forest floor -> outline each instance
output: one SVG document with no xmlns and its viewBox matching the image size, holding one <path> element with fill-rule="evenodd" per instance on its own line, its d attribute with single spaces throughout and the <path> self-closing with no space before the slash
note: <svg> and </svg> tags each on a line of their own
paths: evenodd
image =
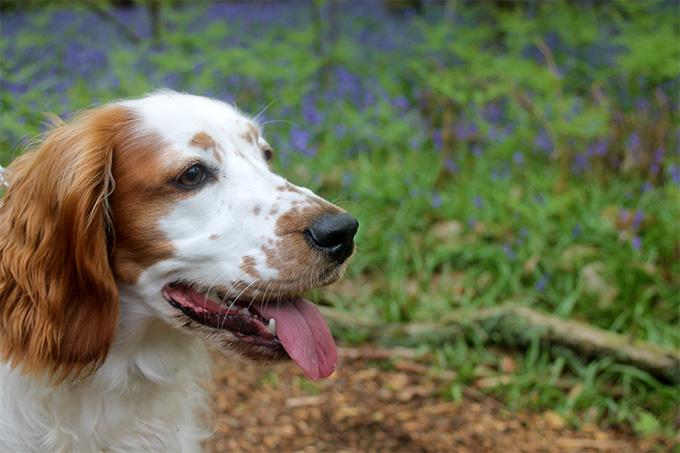
<svg viewBox="0 0 680 453">
<path fill-rule="evenodd" d="M 387 358 L 386 351 L 368 347 L 358 349 L 340 348 L 340 363 L 337 372 L 329 378 L 315 383 L 306 380 L 294 364 L 287 363 L 265 366 L 241 362 L 234 363 L 215 355 L 214 380 L 214 434 L 206 444 L 206 452 L 450 452 L 640 452 L 665 450 L 654 440 L 639 440 L 630 434 L 586 424 L 577 430 L 569 426 L 559 414 L 553 412 L 539 413 L 510 411 L 500 402 L 472 388 L 464 388 L 461 399 L 455 402 L 444 396 L 450 387 L 451 375 L 446 373 L 433 374 L 430 368 L 413 360 Z"/>
</svg>

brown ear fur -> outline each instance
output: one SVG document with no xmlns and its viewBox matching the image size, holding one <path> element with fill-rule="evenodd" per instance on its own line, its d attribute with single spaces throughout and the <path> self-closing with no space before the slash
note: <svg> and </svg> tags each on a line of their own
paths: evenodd
<svg viewBox="0 0 680 453">
<path fill-rule="evenodd" d="M 59 125 L 47 135 L 42 145 L 15 160 L 6 171 L 10 185 L 0 203 L 0 356 L 28 373 L 53 372 L 59 379 L 92 371 L 104 360 L 114 336 L 118 318 L 119 300 L 118 291 L 109 263 L 112 236 L 107 201 L 114 184 L 111 174 L 116 135 L 121 128 L 129 129 L 132 119 L 130 113 L 122 107 L 114 106 L 87 111 L 68 124 Z"/>
</svg>

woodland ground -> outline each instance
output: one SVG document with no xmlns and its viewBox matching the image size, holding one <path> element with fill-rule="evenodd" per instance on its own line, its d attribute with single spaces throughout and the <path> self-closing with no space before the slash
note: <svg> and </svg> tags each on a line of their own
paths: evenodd
<svg viewBox="0 0 680 453">
<path fill-rule="evenodd" d="M 431 374 L 427 366 L 409 359 L 378 360 L 386 351 L 363 345 L 360 349 L 341 348 L 339 369 L 331 378 L 315 383 L 304 380 L 294 363 L 266 366 L 231 362 L 215 354 L 214 379 L 214 414 L 211 419 L 216 431 L 206 445 L 206 452 L 324 452 L 333 453 L 404 452 L 461 453 L 500 452 L 546 453 L 587 452 L 640 453 L 671 447 L 653 439 L 639 440 L 630 431 L 604 430 L 593 424 L 586 425 L 577 430 L 569 427 L 563 418 L 554 411 L 534 412 L 507 410 L 502 403 L 470 387 L 465 390 L 462 399 L 456 402 L 442 396 L 454 376 L 445 374 Z"/>
</svg>

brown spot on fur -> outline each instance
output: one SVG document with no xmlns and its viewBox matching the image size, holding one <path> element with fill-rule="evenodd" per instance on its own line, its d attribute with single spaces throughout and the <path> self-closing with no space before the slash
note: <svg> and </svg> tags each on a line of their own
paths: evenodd
<svg viewBox="0 0 680 453">
<path fill-rule="evenodd" d="M 252 277 L 256 279 L 260 279 L 260 275 L 256 268 L 256 261 L 254 257 L 250 256 L 243 256 L 242 263 L 240 267 L 243 272 Z"/>
<path fill-rule="evenodd" d="M 258 142 L 259 132 L 257 128 L 253 124 L 249 123 L 246 125 L 247 131 L 240 135 L 245 141 L 252 145 L 254 145 Z"/>
<path fill-rule="evenodd" d="M 270 210 L 269 213 L 269 215 L 275 215 L 278 211 L 278 207 L 275 203 Z"/>
<path fill-rule="evenodd" d="M 253 212 L 255 216 L 259 215 L 261 211 L 261 207 L 258 205 L 257 205 L 253 208 Z"/>
<path fill-rule="evenodd" d="M 303 194 L 302 190 L 296 186 L 288 182 L 287 182 L 283 185 L 275 187 L 277 191 L 284 192 L 289 192 L 294 193 Z"/>
<path fill-rule="evenodd" d="M 216 240 L 220 238 L 220 235 L 216 234 L 211 234 L 209 237 L 210 240 Z"/>
<path fill-rule="evenodd" d="M 222 163 L 222 159 L 221 154 L 222 148 L 210 135 L 205 132 L 199 132 L 193 136 L 189 143 L 191 145 L 203 149 L 207 151 L 212 151 L 214 157 L 217 162 Z"/>
</svg>

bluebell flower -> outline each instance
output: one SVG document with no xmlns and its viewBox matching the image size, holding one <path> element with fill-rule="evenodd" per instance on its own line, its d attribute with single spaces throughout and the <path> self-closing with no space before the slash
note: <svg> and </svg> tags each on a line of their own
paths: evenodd
<svg viewBox="0 0 680 453">
<path fill-rule="evenodd" d="M 574 156 L 574 160 L 571 166 L 572 173 L 577 174 L 581 174 L 585 172 L 589 168 L 590 164 L 588 159 L 586 155 L 581 153 L 579 153 Z"/>
<path fill-rule="evenodd" d="M 433 138 L 432 136 L 434 147 L 435 145 L 435 150 L 439 152 L 443 149 L 443 141 L 442 132 L 440 129 L 436 129 L 438 130 L 433 131 Z"/>
<path fill-rule="evenodd" d="M 676 185 L 680 185 L 680 168 L 679 166 L 675 164 L 671 164 L 669 168 L 669 174 L 670 172 L 672 182 Z"/>
<path fill-rule="evenodd" d="M 582 228 L 580 224 L 576 224 L 572 229 L 572 237 L 574 238 L 578 238 L 582 233 Z"/>
<path fill-rule="evenodd" d="M 479 145 L 475 145 L 472 149 L 472 153 L 475 158 L 478 158 L 482 156 L 483 152 L 483 148 Z"/>
<path fill-rule="evenodd" d="M 548 274 L 543 273 L 539 278 L 534 287 L 539 292 L 544 292 L 546 288 L 549 281 L 549 277 Z"/>
<path fill-rule="evenodd" d="M 513 155 L 513 163 L 518 166 L 522 166 L 524 163 L 524 154 L 520 151 L 516 151 Z"/>
<path fill-rule="evenodd" d="M 477 135 L 478 131 L 477 125 L 475 123 L 467 122 L 459 122 L 454 125 L 454 129 L 457 139 L 461 141 L 468 141 L 473 138 Z"/>
<path fill-rule="evenodd" d="M 486 120 L 492 123 L 498 123 L 502 121 L 504 117 L 504 112 L 499 102 L 490 102 L 485 105 L 484 112 L 484 116 Z"/>
<path fill-rule="evenodd" d="M 629 135 L 627 145 L 628 149 L 634 150 L 640 147 L 641 143 L 641 140 L 639 135 L 637 132 L 633 132 Z"/>
<path fill-rule="evenodd" d="M 541 129 L 541 130 L 534 140 L 534 144 L 538 149 L 540 151 L 545 154 L 549 154 L 553 152 L 554 146 L 549 136 L 545 130 Z"/>
<path fill-rule="evenodd" d="M 399 109 L 405 110 L 409 108 L 410 104 L 407 98 L 403 96 L 398 96 L 394 98 L 392 102 L 393 106 Z"/>
<path fill-rule="evenodd" d="M 640 237 L 636 235 L 631 240 L 631 246 L 636 250 L 640 250 L 641 248 L 641 239 Z"/>
<path fill-rule="evenodd" d="M 309 145 L 310 136 L 308 131 L 302 129 L 294 128 L 291 130 L 290 137 L 291 143 L 293 147 L 303 154 L 309 157 L 316 155 L 316 149 Z"/>
<path fill-rule="evenodd" d="M 653 161 L 654 164 L 661 164 L 665 155 L 665 149 L 663 146 L 659 146 L 656 150 L 654 154 Z"/>
<path fill-rule="evenodd" d="M 454 174 L 458 173 L 459 169 L 458 165 L 454 160 L 450 158 L 446 158 L 444 161 L 444 166 L 450 173 Z"/>
<path fill-rule="evenodd" d="M 632 226 L 635 230 L 639 229 L 645 218 L 644 213 L 642 210 L 638 209 L 635 213 L 633 220 Z"/>
<path fill-rule="evenodd" d="M 323 114 L 317 109 L 315 101 L 313 97 L 309 96 L 304 96 L 302 104 L 302 111 L 303 117 L 307 123 L 312 124 L 317 124 L 321 122 L 323 118 Z"/>
<path fill-rule="evenodd" d="M 483 205 L 483 199 L 478 195 L 474 197 L 473 202 L 474 206 L 479 209 L 481 209 Z"/>
<path fill-rule="evenodd" d="M 441 207 L 443 202 L 441 195 L 437 191 L 432 194 L 431 200 L 431 204 L 433 208 L 437 209 Z"/>
<path fill-rule="evenodd" d="M 502 249 L 504 253 L 509 260 L 514 260 L 516 256 L 515 252 L 509 244 L 505 243 L 504 245 L 503 243 Z"/>
<path fill-rule="evenodd" d="M 597 156 L 600 157 L 606 154 L 607 148 L 607 139 L 601 139 L 592 144 L 588 147 L 585 154 L 589 157 Z"/>
</svg>

